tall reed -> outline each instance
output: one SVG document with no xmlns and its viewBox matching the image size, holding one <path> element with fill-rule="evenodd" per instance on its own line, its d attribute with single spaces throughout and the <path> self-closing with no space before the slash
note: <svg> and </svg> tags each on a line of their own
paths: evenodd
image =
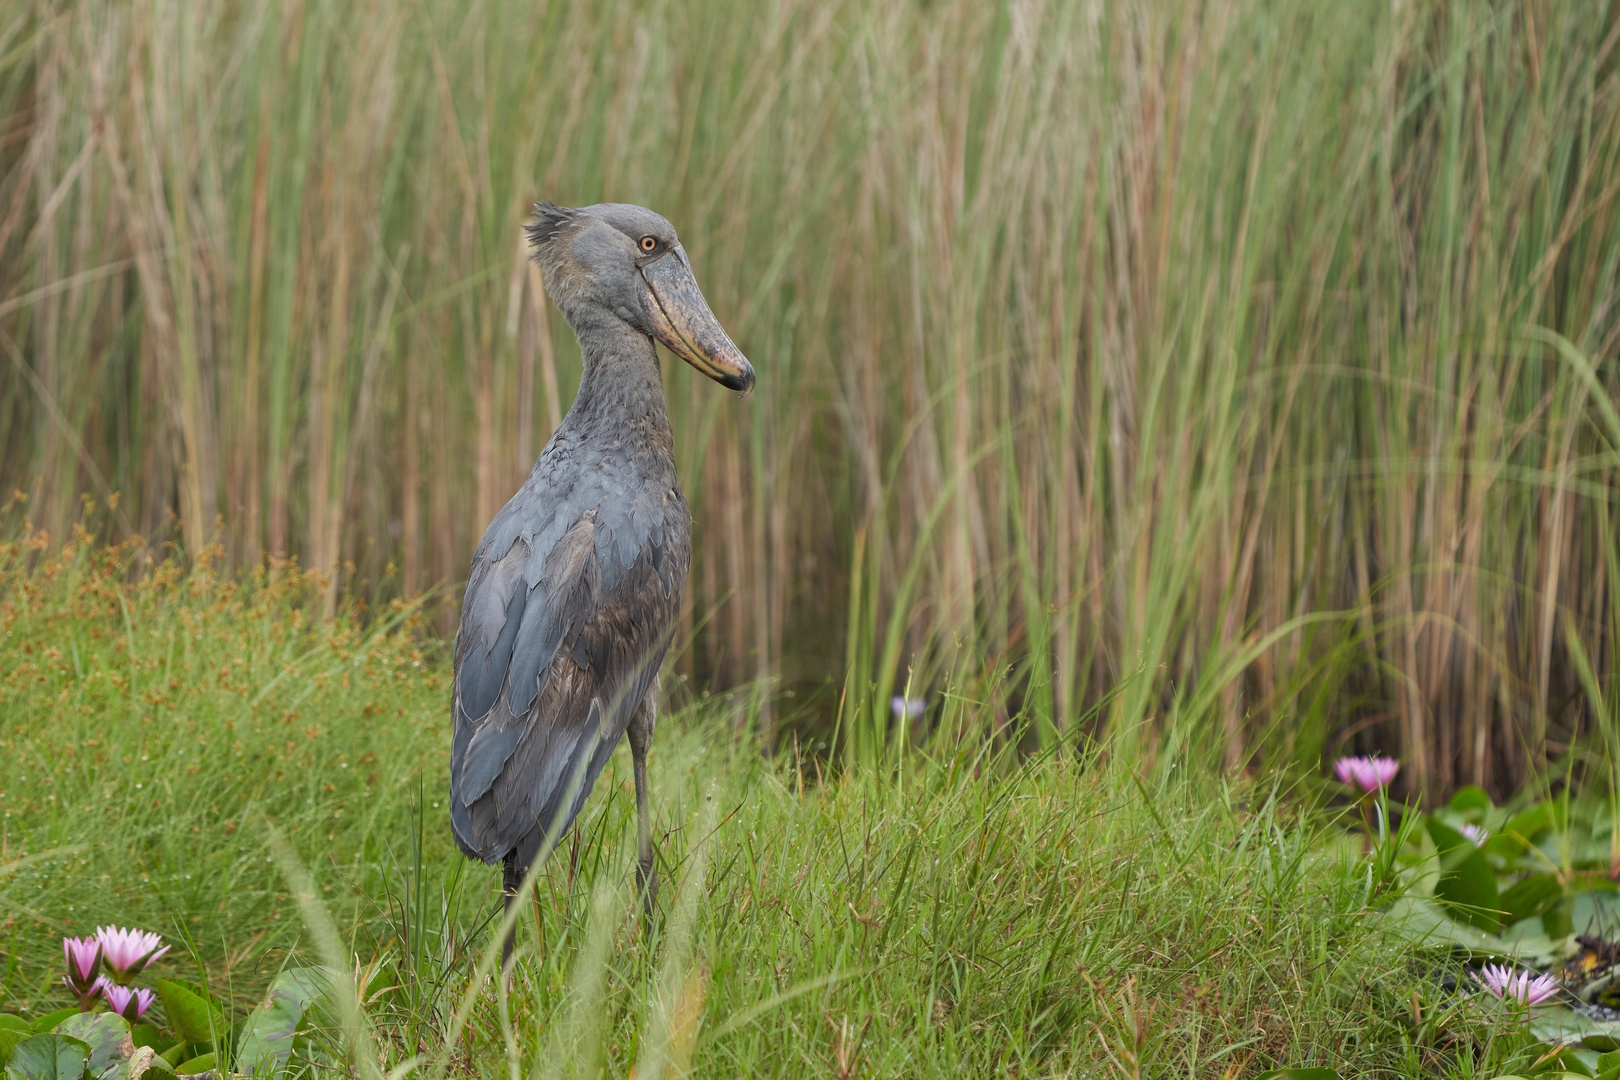
<svg viewBox="0 0 1620 1080">
<path fill-rule="evenodd" d="M 531 200 L 645 202 L 678 224 L 710 303 L 760 370 L 759 390 L 741 402 L 675 365 L 666 380 L 698 531 L 682 671 L 693 685 L 758 687 L 737 701 L 738 721 L 774 730 L 807 689 L 865 743 L 893 742 L 889 695 L 929 696 L 928 725 L 954 724 L 962 699 L 995 699 L 1000 738 L 1056 739 L 1103 727 L 1138 729 L 1145 751 L 1308 762 L 1346 745 L 1401 753 L 1413 794 L 1431 796 L 1465 783 L 1511 788 L 1608 714 L 1620 637 L 1613 522 L 1617 480 L 1620 20 L 1612 3 L 1167 3 L 568 0 L 85 1 L 13 6 L 0 22 L 0 479 L 25 493 L 34 524 L 62 537 L 84 494 L 117 499 L 118 529 L 199 549 L 218 536 L 240 566 L 283 552 L 374 599 L 456 580 L 485 521 L 520 480 L 570 399 L 580 366 L 571 334 L 540 294 L 518 231 Z"/>
</svg>

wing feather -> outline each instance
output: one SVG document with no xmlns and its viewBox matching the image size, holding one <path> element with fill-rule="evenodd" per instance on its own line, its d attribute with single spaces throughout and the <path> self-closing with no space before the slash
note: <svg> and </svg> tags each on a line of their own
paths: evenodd
<svg viewBox="0 0 1620 1080">
<path fill-rule="evenodd" d="M 499 559 L 489 560 L 486 546 L 475 561 L 457 640 L 451 779 L 451 822 L 458 844 L 469 854 L 491 863 L 555 826 L 558 836 L 572 821 L 657 673 L 680 602 L 689 558 L 689 517 L 677 491 L 672 490 L 651 510 L 633 505 L 610 526 L 597 508 L 586 510 L 560 530 L 555 516 L 527 536 L 519 535 Z M 661 505 L 668 498 L 681 500 L 678 509 Z"/>
</svg>

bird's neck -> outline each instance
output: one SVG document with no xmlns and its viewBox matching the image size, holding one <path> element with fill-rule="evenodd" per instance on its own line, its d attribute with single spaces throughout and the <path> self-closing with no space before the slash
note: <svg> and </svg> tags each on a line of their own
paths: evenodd
<svg viewBox="0 0 1620 1080">
<path fill-rule="evenodd" d="M 632 438 L 645 438 L 673 451 L 673 438 L 668 420 L 657 355 L 651 339 L 615 317 L 608 317 L 582 322 L 575 326 L 582 350 L 583 370 L 579 391 L 562 426 L 603 426 Z"/>
</svg>

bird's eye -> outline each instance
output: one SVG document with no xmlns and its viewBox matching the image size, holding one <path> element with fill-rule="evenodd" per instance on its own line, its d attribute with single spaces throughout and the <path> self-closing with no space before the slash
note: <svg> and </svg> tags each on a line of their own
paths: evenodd
<svg viewBox="0 0 1620 1080">
<path fill-rule="evenodd" d="M 658 246 L 658 240 L 654 237 L 649 235 L 641 238 L 640 243 L 641 249 L 645 252 L 653 252 Z"/>
</svg>

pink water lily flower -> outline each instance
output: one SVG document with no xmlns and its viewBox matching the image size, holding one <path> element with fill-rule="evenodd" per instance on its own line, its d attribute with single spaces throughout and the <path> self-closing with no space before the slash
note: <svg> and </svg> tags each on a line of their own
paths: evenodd
<svg viewBox="0 0 1620 1080">
<path fill-rule="evenodd" d="M 1364 793 L 1371 793 L 1387 786 L 1401 768 L 1398 762 L 1385 756 L 1368 757 L 1344 757 L 1337 760 L 1334 766 L 1335 775 L 1343 783 L 1358 788 Z"/>
<path fill-rule="evenodd" d="M 920 698 L 914 699 L 896 695 L 891 699 L 891 711 L 897 719 L 914 719 L 922 714 L 926 706 L 925 700 Z"/>
<path fill-rule="evenodd" d="M 97 975 L 102 959 L 102 951 L 99 941 L 94 937 L 78 938 L 64 937 L 63 942 L 68 974 L 61 981 L 78 997 L 80 1012 L 88 1012 L 94 1009 L 101 993 L 101 986 L 105 979 Z"/>
<path fill-rule="evenodd" d="M 1500 999 L 1527 1006 L 1541 1003 L 1556 995 L 1560 988 L 1558 982 L 1550 976 L 1523 971 L 1517 971 L 1508 965 L 1487 965 L 1475 977 L 1485 990 Z"/>
<path fill-rule="evenodd" d="M 1459 833 L 1470 841 L 1477 847 L 1482 846 L 1489 836 L 1489 830 L 1473 824 L 1464 824 L 1459 827 Z"/>
<path fill-rule="evenodd" d="M 101 997 L 104 977 L 99 978 L 91 987 L 84 989 L 75 986 L 70 977 L 64 976 L 61 981 L 66 986 L 78 997 L 79 1008 L 81 1012 L 89 1012 L 94 1010 Z"/>
<path fill-rule="evenodd" d="M 95 988 L 102 958 L 101 944 L 96 937 L 73 938 L 64 936 L 63 943 L 68 973 L 64 981 L 78 993 L 82 994 Z"/>
<path fill-rule="evenodd" d="M 101 990 L 110 1009 L 131 1023 L 136 1023 L 151 1005 L 155 998 L 154 992 L 146 988 L 130 988 L 117 985 L 108 981 L 103 976 L 101 980 Z"/>
<path fill-rule="evenodd" d="M 97 927 L 97 937 L 101 946 L 103 958 L 111 973 L 111 981 L 126 987 L 140 971 L 170 950 L 168 946 L 160 947 L 162 939 L 158 934 L 140 930 L 111 927 Z"/>
</svg>

